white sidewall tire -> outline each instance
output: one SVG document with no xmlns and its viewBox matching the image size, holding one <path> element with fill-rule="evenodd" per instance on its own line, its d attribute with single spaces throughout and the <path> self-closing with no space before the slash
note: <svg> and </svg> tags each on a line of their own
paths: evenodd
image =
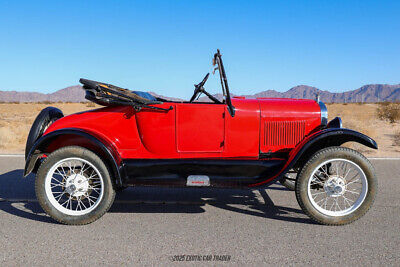
<svg viewBox="0 0 400 267">
<path fill-rule="evenodd" d="M 89 213 L 93 210 L 100 204 L 102 199 L 104 195 L 104 179 L 101 174 L 99 170 L 90 162 L 84 159 L 76 157 L 69 158 L 63 159 L 54 164 L 47 173 L 45 180 L 45 190 L 47 198 L 53 206 L 55 208 L 61 212 L 67 215 L 77 216 L 84 215 Z M 69 161 L 73 161 L 73 160 L 82 162 L 89 165 L 96 172 L 99 177 L 100 185 L 100 193 L 98 198 L 94 204 L 88 208 L 84 210 L 76 211 L 68 209 L 61 205 L 55 198 L 51 188 L 52 177 L 54 173 L 56 168 L 62 164 Z"/>
<path fill-rule="evenodd" d="M 345 147 L 328 147 L 317 152 L 306 162 L 296 181 L 296 197 L 299 204 L 302 209 L 310 218 L 319 223 L 329 225 L 344 225 L 352 222 L 360 218 L 369 210 L 373 203 L 377 192 L 377 180 L 373 166 L 363 155 L 356 151 Z M 361 192 L 361 204 L 349 212 L 345 212 L 342 214 L 337 214 L 333 216 L 316 208 L 315 204 L 310 199 L 311 198 L 309 187 L 310 180 L 314 172 L 323 163 L 335 159 L 342 159 L 353 163 L 360 168 L 360 171 L 365 175 L 366 183 L 365 192 Z"/>
<path fill-rule="evenodd" d="M 98 219 L 106 213 L 113 203 L 115 196 L 115 191 L 113 183 L 111 179 L 109 170 L 101 159 L 96 154 L 89 150 L 78 146 L 68 146 L 57 150 L 52 153 L 42 162 L 36 175 L 35 186 L 36 195 L 40 205 L 47 214 L 57 221 L 64 224 L 81 225 L 90 223 Z M 87 213 L 77 214 L 70 214 L 64 210 L 56 206 L 53 199 L 49 198 L 48 192 L 46 192 L 46 181 L 48 177 L 48 174 L 57 163 L 68 158 L 78 158 L 90 163 L 99 173 L 101 175 L 103 188 L 101 198 L 94 208 Z"/>
</svg>

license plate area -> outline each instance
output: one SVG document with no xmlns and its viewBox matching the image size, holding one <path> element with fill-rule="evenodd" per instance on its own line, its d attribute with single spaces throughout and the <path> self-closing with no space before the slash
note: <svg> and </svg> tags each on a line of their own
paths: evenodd
<svg viewBox="0 0 400 267">
<path fill-rule="evenodd" d="M 204 175 L 189 175 L 187 178 L 187 186 L 210 186 L 210 180 L 208 176 Z"/>
</svg>

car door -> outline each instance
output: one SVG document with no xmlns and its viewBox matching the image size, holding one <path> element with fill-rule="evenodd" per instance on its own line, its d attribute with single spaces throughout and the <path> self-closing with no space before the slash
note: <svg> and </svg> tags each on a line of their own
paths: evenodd
<svg viewBox="0 0 400 267">
<path fill-rule="evenodd" d="M 176 105 L 176 139 L 177 151 L 180 153 L 193 153 L 222 152 L 224 148 L 225 122 L 225 104 L 203 103 L 180 103 Z"/>
</svg>

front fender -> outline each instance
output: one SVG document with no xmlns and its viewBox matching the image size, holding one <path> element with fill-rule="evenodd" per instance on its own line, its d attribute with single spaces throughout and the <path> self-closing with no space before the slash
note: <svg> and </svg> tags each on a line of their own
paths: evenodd
<svg viewBox="0 0 400 267">
<path fill-rule="evenodd" d="M 81 129 L 71 128 L 67 128 L 54 131 L 47 134 L 38 139 L 33 145 L 28 154 L 25 164 L 24 176 L 26 176 L 32 172 L 37 166 L 37 161 L 47 153 L 52 151 L 48 149 L 52 144 L 58 140 L 57 138 L 63 137 L 62 141 L 65 142 L 69 145 L 75 145 L 74 141 L 79 139 L 82 143 L 82 140 L 87 141 L 83 146 L 94 151 L 102 156 L 111 169 L 114 175 L 114 177 L 117 183 L 121 184 L 122 180 L 120 169 L 120 165 L 122 161 L 117 150 L 110 144 L 104 141 Z"/>
<path fill-rule="evenodd" d="M 316 152 L 324 148 L 332 146 L 340 146 L 347 142 L 356 142 L 362 144 L 366 146 L 374 149 L 378 149 L 377 143 L 371 138 L 359 132 L 353 130 L 342 128 L 326 128 L 315 133 L 311 135 L 298 144 L 290 153 L 287 162 L 279 173 L 263 181 L 256 184 L 251 185 L 252 187 L 259 186 L 263 185 L 264 186 L 274 182 L 279 179 L 287 172 L 297 164 L 301 166 Z"/>
<path fill-rule="evenodd" d="M 366 146 L 374 149 L 378 149 L 377 143 L 371 138 L 359 132 L 350 129 L 342 128 L 331 128 L 320 131 L 318 134 L 312 136 L 312 138 L 307 139 L 307 141 L 302 147 L 302 150 L 318 142 L 322 142 L 323 141 L 331 146 L 339 146 L 347 142 L 356 142 L 362 144 Z"/>
</svg>

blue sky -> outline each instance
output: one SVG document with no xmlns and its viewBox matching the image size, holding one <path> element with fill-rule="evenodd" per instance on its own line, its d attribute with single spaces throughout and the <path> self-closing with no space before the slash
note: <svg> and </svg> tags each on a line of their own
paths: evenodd
<svg viewBox="0 0 400 267">
<path fill-rule="evenodd" d="M 337 92 L 354 89 L 368 83 L 400 83 L 400 1 L 204 1 L 8 1 L 0 0 L 0 90 L 34 91 L 48 93 L 78 83 L 78 79 L 82 77 L 111 83 L 136 90 L 154 91 L 162 95 L 189 98 L 193 91 L 193 84 L 199 82 L 207 72 L 212 71 L 211 58 L 217 47 L 221 49 L 231 89 L 235 94 L 249 94 L 268 89 L 285 91 L 296 85 L 305 84 Z M 220 91 L 218 76 L 212 76 L 205 88 L 214 93 Z"/>
</svg>

